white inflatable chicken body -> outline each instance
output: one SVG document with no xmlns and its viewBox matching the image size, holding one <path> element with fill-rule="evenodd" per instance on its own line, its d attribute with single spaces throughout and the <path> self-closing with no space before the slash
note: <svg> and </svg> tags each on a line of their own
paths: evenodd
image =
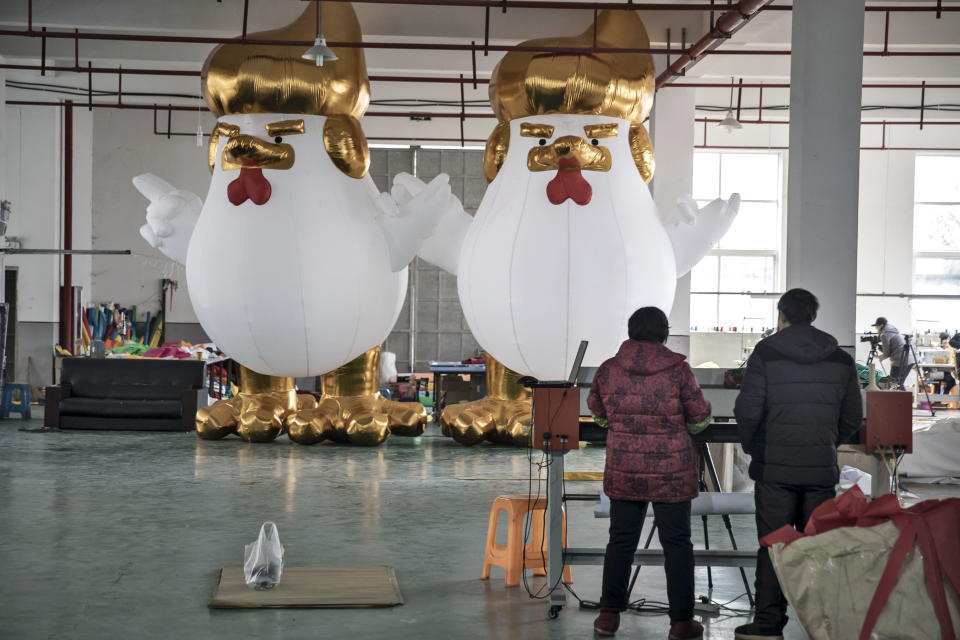
<svg viewBox="0 0 960 640">
<path fill-rule="evenodd" d="M 208 195 L 187 252 L 187 281 L 196 315 L 213 340 L 231 357 L 257 372 L 280 376 L 316 376 L 335 369 L 385 339 L 398 316 L 406 290 L 407 265 L 417 244 L 390 246 L 395 237 L 383 223 L 390 222 L 369 173 L 357 179 L 344 174 L 327 155 L 323 137 L 329 118 L 296 114 L 245 114 L 221 117 L 219 127 L 233 134 L 220 137 L 216 157 L 221 159 L 214 170 Z M 255 202 L 257 188 L 270 192 L 263 202 Z M 271 171 L 271 164 L 288 162 L 290 167 Z M 286 128 L 300 131 L 277 131 L 277 123 L 286 121 Z M 264 149 L 263 158 L 246 159 Z"/>
<path fill-rule="evenodd" d="M 490 86 L 491 104 L 500 122 L 488 141 L 483 169 L 490 184 L 474 218 L 466 214 L 454 197 L 434 236 L 425 242 L 419 255 L 457 275 L 460 302 L 472 333 L 490 357 L 515 373 L 548 380 L 567 378 L 581 340 L 590 341 L 583 366 L 597 366 L 616 352 L 627 335 L 627 318 L 638 308 L 652 305 L 671 312 L 677 278 L 688 272 L 726 232 L 738 211 L 739 196 L 700 207 L 686 196 L 668 216 L 658 212 L 645 182 L 653 175 L 653 150 L 643 122 L 652 107 L 654 79 L 652 58 L 645 54 L 538 53 L 530 50 L 508 52 L 494 72 Z M 442 416 L 446 431 L 466 444 L 485 439 L 524 444 L 526 435 L 516 402 L 521 395 L 507 384 L 493 385 L 491 397 L 474 406 L 454 405 Z M 601 12 L 596 24 L 577 37 L 527 41 L 529 48 L 589 48 L 595 39 L 599 48 L 649 48 L 643 23 L 632 11 Z M 410 194 L 420 193 L 421 185 L 408 175 L 398 180 Z"/>
<path fill-rule="evenodd" d="M 490 86 L 491 102 L 500 122 L 488 142 L 484 167 L 491 182 L 473 220 L 456 203 L 441 222 L 437 234 L 424 243 L 420 256 L 458 274 L 459 299 L 472 332 L 481 346 L 510 369 L 542 379 L 566 379 L 581 339 L 591 342 L 583 366 L 596 366 L 616 352 L 625 335 L 628 316 L 639 307 L 652 306 L 671 312 L 677 278 L 687 273 L 726 232 L 738 211 L 739 197 L 714 202 L 701 209 L 687 197 L 667 217 L 658 212 L 645 182 L 653 175 L 653 152 L 643 123 L 653 103 L 653 64 L 648 54 L 549 55 L 522 51 L 508 53 L 495 70 Z M 596 32 L 600 48 L 645 48 L 649 46 L 643 24 L 633 12 L 601 12 L 596 25 L 577 37 L 530 41 L 525 45 L 559 47 L 589 46 Z M 420 187 L 407 175 L 401 181 L 414 194 Z"/>
<path fill-rule="evenodd" d="M 369 104 L 369 87 L 361 49 L 338 50 L 339 59 L 320 67 L 299 58 L 303 47 L 245 45 L 239 42 L 215 48 L 204 66 L 204 97 L 219 120 L 210 142 L 209 161 L 212 178 L 205 201 L 172 187 L 149 173 L 135 178 L 134 183 L 151 201 L 142 235 L 171 258 L 185 263 L 190 297 L 201 326 L 223 351 L 257 375 L 290 378 L 327 374 L 383 343 L 398 315 L 406 292 L 407 266 L 424 238 L 431 233 L 450 193 L 445 175 L 399 206 L 388 194 L 380 194 L 368 172 L 369 151 L 358 119 Z M 339 37 L 359 41 L 361 31 L 351 5 L 339 3 L 323 6 L 324 25 Z M 281 30 L 252 35 L 253 39 L 312 39 L 317 4 L 311 4 L 296 22 Z M 275 391 L 276 384 L 261 384 L 267 393 Z M 375 385 L 363 393 L 376 394 Z M 360 372 L 365 379 L 377 374 Z"/>
</svg>

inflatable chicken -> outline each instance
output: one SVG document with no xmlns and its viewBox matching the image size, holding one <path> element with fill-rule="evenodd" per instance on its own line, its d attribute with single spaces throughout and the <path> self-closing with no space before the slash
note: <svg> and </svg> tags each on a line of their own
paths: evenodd
<svg viewBox="0 0 960 640">
<path fill-rule="evenodd" d="M 488 354 L 488 397 L 478 402 L 451 406 L 441 416 L 445 432 L 466 445 L 486 440 L 527 444 L 531 407 L 528 392 L 516 384 L 519 374 L 550 380 L 567 378 L 581 339 L 590 341 L 583 366 L 596 366 L 616 352 L 626 334 L 628 316 L 640 306 L 656 306 L 670 313 L 677 279 L 691 269 L 727 231 L 738 209 L 739 197 L 714 202 L 701 209 L 687 197 L 667 216 L 659 214 L 646 185 L 654 171 L 652 146 L 643 122 L 651 110 L 654 92 L 654 66 L 649 54 L 511 52 L 503 57 L 490 79 L 490 100 L 499 122 L 487 142 L 484 169 L 490 185 L 473 219 L 454 201 L 434 236 L 425 243 L 419 255 L 458 276 L 459 299 L 473 335 Z M 634 12 L 606 11 L 579 37 L 526 41 L 530 47 L 592 47 L 614 49 L 650 47 L 643 23 Z M 408 175 L 400 179 L 409 194 L 419 193 L 422 185 Z"/>
<path fill-rule="evenodd" d="M 133 184 L 151 201 L 141 233 L 149 243 L 185 265 L 191 301 L 202 326 L 223 351 L 240 364 L 240 395 L 199 411 L 196 426 L 201 438 L 219 438 L 234 432 L 249 441 L 271 441 L 286 428 L 294 441 L 310 444 L 327 438 L 358 444 L 380 444 L 391 432 L 419 436 L 427 416 L 419 404 L 389 402 L 379 396 L 379 348 L 398 316 L 406 290 L 408 263 L 436 224 L 437 214 L 450 197 L 445 175 L 400 204 L 378 190 L 368 173 L 369 151 L 359 121 L 370 101 L 363 49 L 334 49 L 337 59 L 318 66 L 302 57 L 304 46 L 250 45 L 239 42 L 218 46 L 209 56 L 203 69 L 203 95 L 218 121 L 209 146 L 210 187 L 206 199 L 175 189 L 150 173 L 136 177 Z M 322 10 L 324 30 L 342 40 L 361 41 L 360 26 L 350 3 L 324 3 Z M 319 3 L 312 3 L 297 21 L 283 29 L 250 35 L 253 40 L 313 40 Z M 324 375 L 322 399 L 296 394 L 293 377 Z"/>
</svg>

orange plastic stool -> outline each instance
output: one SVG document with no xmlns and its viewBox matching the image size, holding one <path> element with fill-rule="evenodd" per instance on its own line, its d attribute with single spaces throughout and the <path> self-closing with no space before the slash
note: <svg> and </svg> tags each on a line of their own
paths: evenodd
<svg viewBox="0 0 960 640">
<path fill-rule="evenodd" d="M 534 575 L 546 576 L 546 547 L 544 539 L 544 519 L 547 499 L 528 495 L 501 495 L 495 499 L 490 513 L 483 569 L 481 579 L 489 579 L 492 565 L 505 568 L 505 586 L 521 586 L 523 568 L 533 569 Z M 496 540 L 498 516 L 501 511 L 506 512 L 508 520 L 507 546 L 498 545 Z M 527 512 L 531 512 L 530 541 L 524 545 L 524 520 Z M 573 584 L 569 565 L 563 565 L 563 581 L 567 584 Z M 564 512 L 562 518 L 562 530 L 563 548 L 567 546 L 566 518 Z"/>
</svg>

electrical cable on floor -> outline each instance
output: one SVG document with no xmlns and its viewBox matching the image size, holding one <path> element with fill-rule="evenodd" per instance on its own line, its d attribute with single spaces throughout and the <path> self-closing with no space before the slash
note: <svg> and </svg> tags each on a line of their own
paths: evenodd
<svg viewBox="0 0 960 640">
<path fill-rule="evenodd" d="M 526 551 L 524 547 L 521 565 L 522 583 L 530 598 L 542 600 L 550 597 L 563 582 L 563 568 L 562 564 L 556 582 L 552 585 L 546 583 L 533 593 L 527 582 L 525 561 L 526 557 Z M 548 560 L 544 547 L 548 535 L 547 524 L 547 514 L 549 510 L 549 485 L 548 485 L 543 514 L 542 530 L 543 534 L 540 541 L 540 552 L 542 565 L 547 573 L 549 580 Z M 549 480 L 549 468 L 553 464 L 548 442 L 547 441 L 543 455 L 543 462 L 538 465 L 538 484 L 537 501 L 539 501 L 542 472 L 545 470 Z M 532 489 L 533 432 L 528 439 L 528 459 L 530 463 L 528 481 L 528 488 Z M 548 431 L 563 407 L 561 402 L 548 421 Z M 561 511 L 564 507 L 565 499 L 565 478 L 561 477 Z M 531 528 L 534 516 L 531 510 L 531 503 L 528 496 L 529 527 Z M 528 538 L 528 531 L 524 531 L 522 543 Z"/>
</svg>

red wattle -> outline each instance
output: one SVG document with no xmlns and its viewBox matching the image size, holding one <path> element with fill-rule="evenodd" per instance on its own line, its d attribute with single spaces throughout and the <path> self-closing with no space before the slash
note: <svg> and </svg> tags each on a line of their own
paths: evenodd
<svg viewBox="0 0 960 640">
<path fill-rule="evenodd" d="M 565 168 L 561 160 L 561 167 L 557 174 L 547 185 L 547 195 L 550 202 L 555 205 L 561 204 L 569 198 L 579 205 L 586 205 L 592 200 L 592 187 L 583 177 L 579 168 Z"/>
<path fill-rule="evenodd" d="M 248 199 L 258 205 L 266 203 L 270 198 L 272 191 L 269 181 L 264 177 L 260 168 L 241 168 L 239 177 L 228 184 L 228 200 L 237 207 Z"/>
</svg>

